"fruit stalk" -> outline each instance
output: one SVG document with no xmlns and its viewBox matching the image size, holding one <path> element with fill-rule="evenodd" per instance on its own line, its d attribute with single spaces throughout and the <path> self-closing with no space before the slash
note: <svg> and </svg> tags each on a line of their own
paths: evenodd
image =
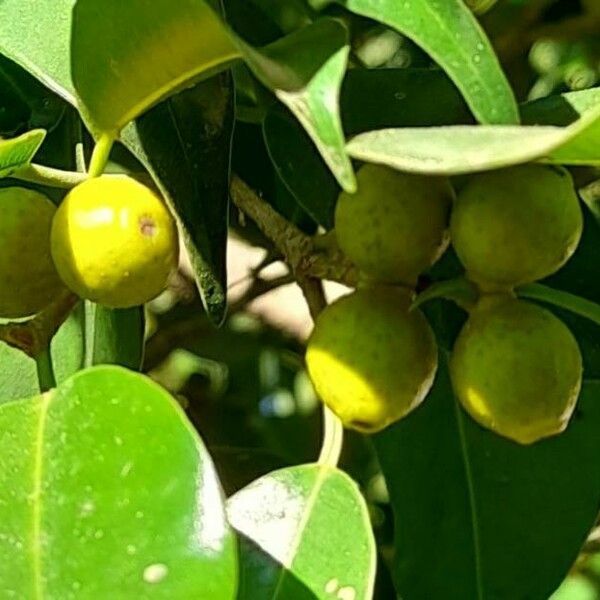
<svg viewBox="0 0 600 600">
<path fill-rule="evenodd" d="M 334 252 L 334 256 L 329 256 L 316 248 L 313 239 L 303 233 L 274 210 L 238 177 L 234 175 L 231 186 L 232 200 L 240 210 L 254 221 L 260 229 L 274 244 L 279 252 L 284 256 L 305 296 L 313 321 L 327 304 L 320 279 L 324 278 L 355 286 L 357 274 L 356 270 L 342 254 Z M 335 467 L 339 461 L 343 439 L 343 429 L 340 419 L 323 404 L 323 413 L 324 429 L 322 446 L 318 460 L 319 464 Z"/>
<path fill-rule="evenodd" d="M 323 403 L 323 438 L 321 450 L 318 459 L 318 464 L 325 466 L 336 467 L 340 458 L 343 442 L 343 426 L 341 421 L 326 404 Z M 313 321 L 315 321 L 318 316 L 327 305 L 322 284 L 320 280 L 313 278 L 299 278 L 298 283 L 304 295 Z"/>
</svg>

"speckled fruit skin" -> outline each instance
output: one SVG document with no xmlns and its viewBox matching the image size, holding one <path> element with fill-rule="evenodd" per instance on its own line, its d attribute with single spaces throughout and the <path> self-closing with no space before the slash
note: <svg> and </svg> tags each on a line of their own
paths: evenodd
<svg viewBox="0 0 600 600">
<path fill-rule="evenodd" d="M 470 278 L 487 291 L 504 289 L 542 279 L 558 270 L 574 253 L 581 237 L 583 222 L 582 213 L 571 176 L 564 168 L 531 164 L 475 175 L 458 195 L 451 217 L 451 236 L 454 247 Z"/>
<path fill-rule="evenodd" d="M 566 428 L 576 404 L 582 381 L 582 360 L 577 341 L 566 326 L 550 312 L 536 305 L 510 297 L 483 297 L 455 342 L 450 364 L 451 379 L 456 395 L 467 412 L 484 427 L 521 444 L 530 444 L 544 438 L 558 434 Z"/>
<path fill-rule="evenodd" d="M 54 204 L 44 195 L 35 191 L 19 187 L 0 188 L 0 246 L 3 250 L 0 254 L 0 318 L 18 318 L 30 316 L 45 308 L 64 288 L 52 261 L 50 250 L 50 234 L 52 219 L 56 210 Z"/>
<path fill-rule="evenodd" d="M 86 181 L 74 188 L 66 197 L 56 213 L 53 223 L 51 239 L 52 255 L 61 278 L 79 296 L 112 308 L 124 308 L 142 304 L 157 296 L 165 287 L 169 274 L 177 265 L 178 249 L 176 227 L 170 214 L 162 202 L 150 189 L 131 178 L 121 175 L 104 175 Z"/>
<path fill-rule="evenodd" d="M 410 292 L 400 289 L 379 287 L 362 289 L 340 299 L 329 306 L 320 314 L 308 343 L 306 358 L 308 371 L 318 395 L 339 417 L 346 427 L 366 433 L 377 432 L 408 414 L 422 402 L 431 388 L 437 367 L 437 348 L 433 334 L 424 316 L 417 310 L 409 312 Z"/>
<path fill-rule="evenodd" d="M 335 229 L 339 246 L 364 274 L 374 280 L 413 286 L 419 275 L 430 267 L 443 253 L 449 244 L 448 224 L 454 193 L 447 179 L 406 174 L 380 165 L 366 164 L 357 172 L 358 190 L 355 194 L 341 193 L 335 210 Z"/>
</svg>

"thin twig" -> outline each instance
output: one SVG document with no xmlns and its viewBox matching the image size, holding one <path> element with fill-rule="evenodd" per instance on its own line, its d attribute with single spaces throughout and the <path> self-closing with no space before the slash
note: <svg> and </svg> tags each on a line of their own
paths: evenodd
<svg viewBox="0 0 600 600">
<path fill-rule="evenodd" d="M 310 277 L 338 282 L 351 287 L 356 286 L 358 279 L 358 273 L 356 268 L 338 248 L 329 243 L 324 249 L 318 242 L 318 238 L 308 236 L 278 213 L 243 181 L 234 174 L 231 185 L 231 197 L 236 206 L 255 222 L 264 235 L 268 237 L 283 256 L 297 278 Z"/>
</svg>

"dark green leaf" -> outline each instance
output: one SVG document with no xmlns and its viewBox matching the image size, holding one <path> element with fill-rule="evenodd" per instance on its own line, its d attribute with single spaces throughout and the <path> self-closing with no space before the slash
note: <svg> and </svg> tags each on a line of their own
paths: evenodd
<svg viewBox="0 0 600 600">
<path fill-rule="evenodd" d="M 52 393 L 3 405 L 0 409 L 0 453 L 2 460 L 0 495 L 1 530 L 0 541 L 0 583 L 4 597 L 31 598 L 105 598 L 117 596 L 131 598 L 199 598 L 205 600 L 227 600 L 235 598 L 236 570 L 235 541 L 226 523 L 220 488 L 209 455 L 174 400 L 155 384 L 141 376 L 113 367 L 99 367 L 77 374 Z"/>
<path fill-rule="evenodd" d="M 445 0 L 441 3 L 424 0 L 336 0 L 339 4 L 356 13 L 379 21 L 407 36 L 424 49 L 447 73 L 461 91 L 475 116 L 482 123 L 505 124 L 518 123 L 519 117 L 515 98 L 486 35 L 471 12 L 461 0 Z M 318 7 L 332 0 L 311 0 L 311 4 Z"/>
<path fill-rule="evenodd" d="M 333 212 L 340 189 L 334 177 L 326 167 L 311 141 L 296 121 L 277 110 L 269 111 L 264 123 L 264 136 L 271 160 L 280 177 L 296 200 L 316 222 L 328 229 L 333 228 Z"/>
<path fill-rule="evenodd" d="M 364 69 L 356 68 L 348 71 L 342 88 L 341 103 L 342 117 L 345 129 L 348 134 L 354 134 L 366 131 L 394 127 L 416 127 L 435 126 L 471 123 L 472 119 L 467 106 L 456 87 L 442 70 L 410 68 L 394 69 Z"/>
<path fill-rule="evenodd" d="M 375 574 L 375 546 L 366 505 L 355 483 L 344 472 L 331 468 L 314 464 L 283 469 L 262 477 L 230 498 L 227 504 L 227 514 L 230 522 L 237 531 L 241 541 L 241 565 L 239 598 L 245 600 L 308 600 L 337 598 L 342 599 L 371 600 Z"/>
<path fill-rule="evenodd" d="M 178 220 L 191 261 L 205 308 L 213 321 L 219 325 L 224 318 L 226 307 L 226 267 L 225 258 L 228 220 L 230 147 L 233 127 L 233 92 L 230 74 L 222 74 L 198 84 L 191 89 L 183 91 L 152 109 L 123 131 L 122 140 L 125 144 L 150 172 Z"/>
<path fill-rule="evenodd" d="M 322 19 L 264 48 L 259 52 L 245 45 L 245 59 L 256 75 L 263 83 L 274 91 L 279 100 L 289 108 L 306 130 L 341 186 L 348 191 L 354 191 L 356 184 L 352 166 L 344 148 L 344 137 L 339 110 L 339 94 L 346 67 L 349 50 L 346 29 L 340 22 L 332 19 Z"/>
<path fill-rule="evenodd" d="M 596 518 L 600 493 L 600 466 L 597 459 L 600 452 L 600 383 L 590 381 L 585 383 L 575 416 L 564 434 L 528 447 L 520 446 L 479 427 L 459 408 L 452 395 L 446 368 L 442 363 L 434 389 L 422 407 L 407 418 L 375 438 L 378 454 L 387 480 L 396 522 L 395 577 L 399 593 L 406 598 L 484 599 L 526 598 L 532 600 L 545 600 L 564 578 Z"/>
<path fill-rule="evenodd" d="M 2 89 L 2 98 L 1 102 L 3 105 L 6 98 L 11 98 L 19 104 L 19 113 L 27 124 L 29 129 L 38 128 L 52 130 L 60 120 L 64 112 L 66 103 L 26 71 L 16 64 L 0 55 L 0 85 Z M 2 119 L 8 118 L 8 114 L 2 114 Z"/>
</svg>

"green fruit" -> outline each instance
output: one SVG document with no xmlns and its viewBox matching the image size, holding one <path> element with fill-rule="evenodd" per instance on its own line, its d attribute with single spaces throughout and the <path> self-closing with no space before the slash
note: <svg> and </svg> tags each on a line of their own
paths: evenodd
<svg viewBox="0 0 600 600">
<path fill-rule="evenodd" d="M 581 237 L 583 222 L 582 213 L 570 174 L 564 168 L 531 164 L 475 175 L 458 195 L 451 218 L 451 235 L 453 244 L 469 278 L 488 291 L 502 290 L 541 279 L 557 271 L 574 253 Z"/>
<path fill-rule="evenodd" d="M 53 221 L 51 239 L 52 255 L 59 273 L 70 289 L 81 297 L 114 308 L 125 308 L 145 303 L 155 297 L 165 288 L 168 277 L 177 264 L 178 250 L 176 227 L 169 212 L 158 196 L 145 186 L 131 178 L 121 175 L 104 175 L 86 181 L 71 190 L 60 206 Z"/>
<path fill-rule="evenodd" d="M 456 395 L 467 412 L 482 425 L 501 435 L 523 444 L 529 444 L 546 437 L 558 434 L 565 429 L 574 410 L 582 382 L 582 360 L 577 341 L 566 326 L 550 312 L 536 305 L 508 296 L 489 296 L 483 298 L 473 312 L 456 341 L 450 364 L 452 382 Z"/>
<path fill-rule="evenodd" d="M 50 250 L 50 234 L 52 219 L 56 210 L 54 204 L 43 194 L 29 189 L 17 187 L 0 188 L 0 245 L 2 249 L 0 256 L 0 318 L 19 318 L 33 315 L 47 306 L 64 288 L 52 261 Z"/>
<path fill-rule="evenodd" d="M 441 256 L 448 244 L 447 226 L 453 197 L 453 191 L 447 179 L 406 174 L 380 165 L 368 164 L 360 169 L 357 176 L 358 190 L 356 194 L 340 193 L 335 214 L 335 229 L 338 242 L 345 254 L 369 277 L 377 281 L 414 285 L 419 274 L 426 270 Z"/>
<path fill-rule="evenodd" d="M 318 395 L 338 416 L 346 427 L 366 433 L 377 432 L 406 415 L 422 402 L 431 388 L 437 366 L 437 350 L 433 333 L 421 312 L 417 310 L 409 312 L 410 292 L 401 289 L 380 287 L 362 289 L 340 299 L 325 309 L 318 318 L 313 332 L 309 340 L 306 357 L 308 371 Z"/>
</svg>

